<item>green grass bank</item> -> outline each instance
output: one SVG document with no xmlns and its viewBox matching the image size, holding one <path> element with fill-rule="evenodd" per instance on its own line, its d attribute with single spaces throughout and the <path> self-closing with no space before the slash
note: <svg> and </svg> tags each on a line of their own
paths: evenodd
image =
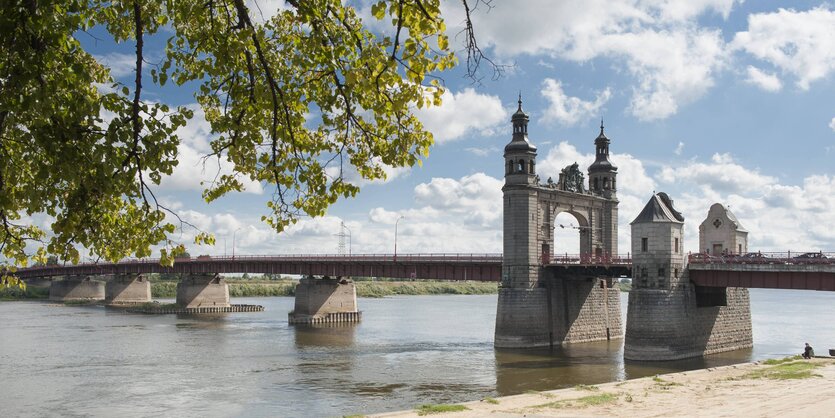
<svg viewBox="0 0 835 418">
<path fill-rule="evenodd" d="M 438 295 L 445 294 L 468 295 L 497 294 L 499 284 L 490 282 L 458 282 L 424 281 L 405 282 L 393 281 L 355 281 L 358 297 L 366 297 L 375 298 L 399 295 Z M 228 279 L 230 297 L 294 296 L 296 282 L 290 280 L 268 281 L 243 281 Z M 161 281 L 163 282 L 152 282 L 152 298 L 172 298 L 176 296 L 176 282 Z"/>
</svg>

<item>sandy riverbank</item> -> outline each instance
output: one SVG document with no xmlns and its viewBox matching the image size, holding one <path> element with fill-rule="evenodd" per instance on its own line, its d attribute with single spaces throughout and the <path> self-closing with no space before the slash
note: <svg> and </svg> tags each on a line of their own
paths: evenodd
<svg viewBox="0 0 835 418">
<path fill-rule="evenodd" d="M 504 397 L 460 404 L 469 409 L 463 411 L 426 415 L 432 417 L 529 417 L 604 416 L 647 417 L 690 416 L 728 417 L 835 416 L 835 360 L 828 358 L 818 358 L 772 365 L 759 362 L 670 374 L 611 383 Z M 790 373 L 798 369 L 808 368 L 812 365 L 818 366 L 811 370 L 812 377 L 797 379 L 777 379 L 757 376 L 778 372 Z M 419 417 L 415 410 L 373 415 L 377 417 Z"/>
</svg>

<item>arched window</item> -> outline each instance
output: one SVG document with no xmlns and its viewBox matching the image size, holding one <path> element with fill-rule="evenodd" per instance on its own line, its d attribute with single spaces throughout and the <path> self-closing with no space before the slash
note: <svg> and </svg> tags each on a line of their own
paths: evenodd
<svg viewBox="0 0 835 418">
<path fill-rule="evenodd" d="M 511 160 L 507 161 L 506 174 L 511 174 L 513 171 L 513 161 Z"/>
<path fill-rule="evenodd" d="M 523 173 L 525 173 L 526 170 L 525 161 L 522 159 L 519 160 L 518 172 Z"/>
<path fill-rule="evenodd" d="M 531 174 L 535 174 L 535 161 L 531 161 L 529 167 L 529 173 Z"/>
<path fill-rule="evenodd" d="M 594 178 L 594 185 L 593 189 L 595 190 L 599 190 L 599 180 L 598 178 Z"/>
<path fill-rule="evenodd" d="M 609 177 L 608 179 L 607 177 L 603 179 L 603 188 L 605 189 L 609 189 Z"/>
</svg>

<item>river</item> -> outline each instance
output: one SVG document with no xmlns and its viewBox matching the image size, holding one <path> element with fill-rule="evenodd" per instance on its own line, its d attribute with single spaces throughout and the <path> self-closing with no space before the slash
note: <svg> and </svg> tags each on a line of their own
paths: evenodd
<svg viewBox="0 0 835 418">
<path fill-rule="evenodd" d="M 359 300 L 364 322 L 353 326 L 314 328 L 288 326 L 287 313 L 293 306 L 293 298 L 245 298 L 236 301 L 265 305 L 265 312 L 196 317 L 192 316 L 129 314 L 101 307 L 66 306 L 42 302 L 0 302 L 0 405 L 4 416 L 225 416 L 318 417 L 408 409 L 424 403 L 448 403 L 584 384 L 593 384 L 670 372 L 797 354 L 808 340 L 820 355 L 835 344 L 835 292 L 756 290 L 751 291 L 755 348 L 688 361 L 657 363 L 625 363 L 622 358 L 622 340 L 577 345 L 553 350 L 496 351 L 492 345 L 497 296 L 410 296 Z M 626 294 L 621 294 L 625 318 Z"/>
</svg>

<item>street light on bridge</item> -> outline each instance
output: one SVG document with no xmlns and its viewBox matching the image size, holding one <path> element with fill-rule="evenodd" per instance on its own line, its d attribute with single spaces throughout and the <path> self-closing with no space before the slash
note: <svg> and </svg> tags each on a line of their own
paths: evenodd
<svg viewBox="0 0 835 418">
<path fill-rule="evenodd" d="M 234 231 L 233 234 L 233 240 L 232 257 L 233 261 L 235 259 L 235 255 L 236 239 L 236 233 L 242 229 L 244 228 L 242 227 L 240 227 Z"/>
<path fill-rule="evenodd" d="M 395 223 L 395 227 L 394 248 L 394 260 L 396 263 L 397 249 L 397 240 L 398 224 L 400 220 L 406 218 L 402 215 L 400 215 L 397 219 Z"/>
</svg>

